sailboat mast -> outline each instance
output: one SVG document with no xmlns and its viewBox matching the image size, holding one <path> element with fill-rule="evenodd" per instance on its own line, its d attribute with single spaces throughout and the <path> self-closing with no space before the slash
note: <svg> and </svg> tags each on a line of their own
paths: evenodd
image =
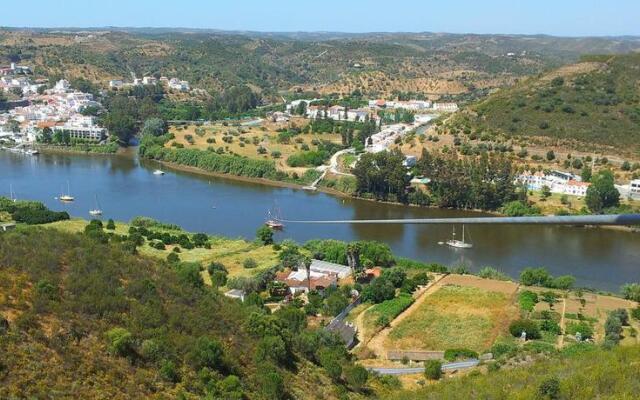
<svg viewBox="0 0 640 400">
<path fill-rule="evenodd" d="M 462 242 L 465 242 L 465 225 L 463 225 L 462 234 Z"/>
</svg>

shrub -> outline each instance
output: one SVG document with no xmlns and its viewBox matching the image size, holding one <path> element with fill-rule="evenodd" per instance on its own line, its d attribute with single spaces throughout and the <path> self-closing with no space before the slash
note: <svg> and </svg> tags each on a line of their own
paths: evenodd
<svg viewBox="0 0 640 400">
<path fill-rule="evenodd" d="M 510 280 L 510 278 L 505 274 L 492 267 L 487 266 L 483 268 L 478 272 L 478 276 L 485 279 L 504 280 Z"/>
<path fill-rule="evenodd" d="M 589 323 L 582 321 L 578 322 L 568 322 L 565 329 L 567 334 L 576 336 L 575 335 L 579 332 L 582 338 L 585 339 L 592 338 L 594 333 L 592 327 Z"/>
<path fill-rule="evenodd" d="M 545 287 L 550 285 L 552 278 L 546 269 L 541 267 L 542 268 L 526 268 L 521 272 L 520 279 L 521 284 L 528 286 L 541 286 Z"/>
<path fill-rule="evenodd" d="M 106 333 L 107 339 L 109 342 L 109 349 L 113 354 L 125 357 L 130 356 L 134 354 L 134 340 L 132 334 L 127 330 L 121 327 L 117 327 L 110 330 Z"/>
<path fill-rule="evenodd" d="M 108 230 L 115 230 L 116 226 L 115 227 L 115 223 L 113 219 L 109 219 L 107 223 L 106 228 Z"/>
<path fill-rule="evenodd" d="M 548 399 L 552 400 L 560 398 L 560 381 L 555 377 L 553 378 L 545 379 L 540 385 L 538 389 L 538 394 L 544 399 Z"/>
<path fill-rule="evenodd" d="M 438 360 L 428 360 L 424 362 L 425 370 L 424 374 L 426 378 L 432 380 L 439 380 L 442 375 L 442 363 Z"/>
<path fill-rule="evenodd" d="M 541 338 L 539 328 L 536 322 L 531 320 L 525 319 L 521 319 L 512 322 L 509 327 L 509 332 L 515 337 L 521 337 L 523 330 L 526 334 L 526 339 L 529 340 L 537 339 Z"/>
<path fill-rule="evenodd" d="M 630 284 L 626 284 L 622 286 L 621 291 L 625 299 L 631 300 L 633 301 L 640 302 L 640 284 L 636 283 L 632 283 Z"/>
<path fill-rule="evenodd" d="M 631 312 L 632 319 L 633 318 L 637 320 L 640 320 L 640 307 L 635 307 Z"/>
<path fill-rule="evenodd" d="M 248 258 L 243 261 L 243 267 L 246 269 L 253 269 L 257 267 L 258 265 L 256 261 L 252 258 Z"/>
<path fill-rule="evenodd" d="M 459 348 L 461 349 L 447 349 L 444 354 L 444 358 L 449 361 L 453 361 L 461 359 L 478 359 L 478 353 L 474 351 L 467 349 Z"/>
<path fill-rule="evenodd" d="M 533 310 L 538 302 L 538 295 L 534 292 L 527 290 L 520 292 L 518 300 L 521 309 L 528 311 L 533 311 Z"/>
</svg>

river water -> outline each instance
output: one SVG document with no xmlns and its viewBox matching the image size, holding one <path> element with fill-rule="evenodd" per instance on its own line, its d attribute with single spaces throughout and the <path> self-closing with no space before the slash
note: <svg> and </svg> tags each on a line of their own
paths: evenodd
<svg viewBox="0 0 640 400">
<path fill-rule="evenodd" d="M 268 209 L 278 207 L 286 219 L 368 219 L 450 217 L 475 214 L 458 211 L 415 208 L 334 197 L 326 194 L 270 186 L 165 169 L 167 175 L 157 176 L 151 173 L 159 166 L 128 156 L 97 156 L 45 154 L 35 157 L 0 151 L 0 195 L 8 196 L 11 184 L 17 198 L 43 201 L 52 209 L 68 211 L 72 216 L 90 218 L 88 211 L 94 207 L 96 195 L 106 218 L 127 221 L 135 216 L 142 215 L 177 224 L 190 231 L 253 239 L 256 229 L 265 221 Z M 640 282 L 640 235 L 614 230 L 545 226 L 466 226 L 467 240 L 474 244 L 473 249 L 454 249 L 437 244 L 451 237 L 452 227 L 441 225 L 290 225 L 276 236 L 278 240 L 288 238 L 301 242 L 316 238 L 331 238 L 341 240 L 378 240 L 390 245 L 395 254 L 427 262 L 437 262 L 449 265 L 465 264 L 474 272 L 483 266 L 493 266 L 515 278 L 524 267 L 545 266 L 555 275 L 570 274 L 576 277 L 579 285 L 617 292 L 622 283 Z M 67 190 L 67 181 L 76 201 L 69 204 L 62 204 L 54 198 Z"/>
</svg>

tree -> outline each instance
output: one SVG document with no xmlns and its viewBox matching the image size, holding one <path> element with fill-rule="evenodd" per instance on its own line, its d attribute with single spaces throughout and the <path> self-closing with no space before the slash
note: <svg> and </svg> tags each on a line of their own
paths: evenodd
<svg viewBox="0 0 640 400">
<path fill-rule="evenodd" d="M 526 339 L 529 340 L 537 339 L 541 337 L 538 325 L 534 321 L 526 319 L 519 319 L 511 323 L 509 327 L 509 332 L 515 337 L 521 337 L 523 331 L 526 333 Z"/>
<path fill-rule="evenodd" d="M 633 283 L 629 284 L 626 284 L 622 286 L 621 291 L 625 299 L 631 300 L 633 301 L 640 302 L 640 284 L 638 283 Z"/>
<path fill-rule="evenodd" d="M 134 340 L 132 334 L 127 330 L 121 327 L 117 327 L 110 330 L 106 333 L 107 338 L 109 342 L 109 349 L 113 354 L 125 357 L 131 356 L 135 353 L 134 348 Z"/>
<path fill-rule="evenodd" d="M 326 300 L 326 305 L 327 313 L 333 316 L 337 315 L 349 304 L 349 300 L 339 292 L 335 290 Z"/>
<path fill-rule="evenodd" d="M 541 195 L 543 199 L 546 199 L 552 195 L 551 190 L 548 185 L 543 185 L 542 189 L 541 190 Z"/>
<path fill-rule="evenodd" d="M 538 393 L 543 399 L 547 399 L 554 400 L 560 398 L 560 382 L 557 378 L 553 377 L 554 378 L 549 378 L 544 380 L 540 385 L 538 389 Z"/>
<path fill-rule="evenodd" d="M 218 340 L 204 336 L 200 336 L 197 340 L 189 355 L 189 359 L 195 369 L 200 369 L 205 367 L 219 371 L 224 369 L 223 357 L 224 353 L 222 345 Z"/>
<path fill-rule="evenodd" d="M 261 398 L 278 400 L 285 398 L 285 390 L 284 381 L 282 377 L 273 366 L 266 364 L 268 365 L 259 365 L 256 374 L 256 379 L 261 392 L 263 396 Z"/>
<path fill-rule="evenodd" d="M 526 268 L 521 272 L 520 276 L 520 280 L 521 284 L 528 286 L 549 286 L 552 280 L 552 277 L 545 268 L 541 267 L 539 268 Z"/>
<path fill-rule="evenodd" d="M 368 377 L 368 373 L 367 369 L 360 365 L 354 365 L 345 368 L 343 373 L 346 381 L 355 391 L 360 391 L 362 387 L 366 384 Z"/>
<path fill-rule="evenodd" d="M 442 375 L 442 365 L 441 361 L 437 360 L 428 360 L 424 362 L 425 370 L 424 374 L 426 378 L 432 380 L 439 380 Z"/>
<path fill-rule="evenodd" d="M 200 288 L 204 286 L 204 284 L 201 273 L 200 274 L 201 267 L 199 263 L 187 262 L 183 262 L 177 266 L 177 274 L 180 280 L 184 283 L 196 288 Z"/>
<path fill-rule="evenodd" d="M 259 342 L 255 350 L 255 358 L 257 362 L 262 362 L 270 360 L 280 365 L 284 365 L 287 361 L 287 354 L 288 354 L 285 343 L 280 336 L 274 336 L 272 335 L 263 337 Z"/>
<path fill-rule="evenodd" d="M 108 129 L 109 133 L 115 136 L 122 145 L 127 145 L 134 134 L 136 125 L 137 108 L 135 104 L 135 100 L 131 100 L 125 96 L 118 95 L 108 103 L 108 112 L 105 116 L 103 122 L 104 126 Z"/>
<path fill-rule="evenodd" d="M 160 136 L 166 133 L 167 129 L 166 122 L 158 117 L 153 117 L 146 120 L 141 131 L 142 135 Z"/>
<path fill-rule="evenodd" d="M 549 150 L 546 154 L 546 159 L 549 161 L 551 161 L 555 159 L 556 158 L 555 154 L 553 150 Z"/>
<path fill-rule="evenodd" d="M 380 303 L 386 300 L 389 300 L 395 297 L 395 289 L 392 283 L 385 279 L 380 278 L 376 278 L 367 286 L 363 289 L 362 294 L 362 301 L 370 301 L 374 303 Z"/>
<path fill-rule="evenodd" d="M 260 243 L 261 243 L 266 246 L 267 245 L 273 244 L 273 236 L 274 234 L 272 229 L 265 225 L 263 225 L 257 230 L 256 235 L 256 237 Z"/>
<path fill-rule="evenodd" d="M 630 171 L 631 169 L 631 165 L 628 161 L 624 161 L 621 166 L 621 169 L 624 171 Z"/>
<path fill-rule="evenodd" d="M 115 230 L 115 223 L 113 219 L 109 219 L 107 223 L 106 228 L 108 230 Z"/>
<path fill-rule="evenodd" d="M 592 170 L 589 166 L 585 165 L 582 170 L 581 173 L 581 178 L 583 182 L 590 182 L 592 177 Z"/>
<path fill-rule="evenodd" d="M 602 170 L 593 179 L 592 183 L 587 190 L 585 201 L 590 211 L 594 213 L 601 213 L 607 208 L 620 206 L 620 194 L 614 185 L 614 178 L 613 173 L 609 170 Z"/>
</svg>

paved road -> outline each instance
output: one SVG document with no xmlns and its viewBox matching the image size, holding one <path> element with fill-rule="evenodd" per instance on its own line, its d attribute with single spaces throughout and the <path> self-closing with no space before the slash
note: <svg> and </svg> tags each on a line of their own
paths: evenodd
<svg viewBox="0 0 640 400">
<path fill-rule="evenodd" d="M 418 367 L 414 368 L 368 368 L 369 371 L 373 371 L 379 373 L 383 375 L 403 375 L 420 373 L 424 372 L 424 367 Z M 461 369 L 471 368 L 477 366 L 480 360 L 474 359 L 469 360 L 445 364 L 442 365 L 442 371 Z"/>
</svg>

